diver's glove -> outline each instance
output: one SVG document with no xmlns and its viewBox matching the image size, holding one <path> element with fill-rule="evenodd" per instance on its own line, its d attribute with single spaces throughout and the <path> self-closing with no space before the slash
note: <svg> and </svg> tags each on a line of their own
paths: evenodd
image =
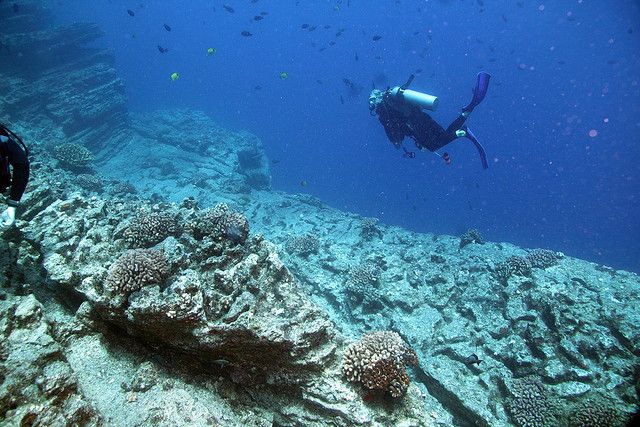
<svg viewBox="0 0 640 427">
<path fill-rule="evenodd" d="M 9 227 L 14 224 L 15 218 L 15 214 L 16 208 L 13 206 L 9 206 L 2 214 L 0 218 L 1 222 L 0 223 L 0 227 L 5 228 Z"/>
</svg>

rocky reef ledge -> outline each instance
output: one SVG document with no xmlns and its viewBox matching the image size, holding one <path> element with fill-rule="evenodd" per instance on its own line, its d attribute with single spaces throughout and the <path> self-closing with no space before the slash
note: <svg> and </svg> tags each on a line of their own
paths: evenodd
<svg viewBox="0 0 640 427">
<path fill-rule="evenodd" d="M 238 153 L 246 150 L 261 159 L 253 171 L 268 174 L 259 141 L 242 133 L 222 132 L 203 113 L 184 111 L 147 114 L 127 147 L 106 160 L 93 160 L 77 147 L 56 154 L 38 150 L 33 175 L 15 228 L 2 232 L 0 274 L 0 418 L 9 423 L 61 425 L 63 420 L 82 425 L 445 426 L 555 426 L 621 426 L 637 407 L 640 372 L 640 281 L 637 275 L 578 260 L 546 249 L 527 250 L 503 243 L 485 242 L 474 229 L 459 237 L 418 234 L 330 208 L 312 197 L 251 187 Z M 204 186 L 175 184 L 192 178 L 194 160 L 208 171 Z M 121 169 L 121 165 L 151 154 L 148 168 Z M 133 178 L 134 184 L 110 179 L 96 171 L 115 171 Z M 153 135 L 183 134 L 184 149 Z M 164 158 L 173 161 L 170 175 L 159 173 Z M 96 166 L 88 171 L 65 167 L 74 162 Z M 172 202 L 170 197 L 181 192 L 195 196 Z"/>
<path fill-rule="evenodd" d="M 89 192 L 73 182 L 71 172 L 52 166 L 58 163 L 44 154 L 34 165 L 33 178 L 24 199 L 17 227 L 4 232 L 0 245 L 4 255 L 1 268 L 0 419 L 12 425 L 257 425 L 400 425 L 411 426 L 426 425 L 423 393 L 412 383 L 395 398 L 383 394 L 370 401 L 363 398 L 367 391 L 343 378 L 342 357 L 348 343 L 324 310 L 311 300 L 279 258 L 276 246 L 252 231 L 245 216 L 222 203 L 203 209 L 191 198 L 179 204 L 149 203 L 111 183 L 103 193 Z"/>
</svg>

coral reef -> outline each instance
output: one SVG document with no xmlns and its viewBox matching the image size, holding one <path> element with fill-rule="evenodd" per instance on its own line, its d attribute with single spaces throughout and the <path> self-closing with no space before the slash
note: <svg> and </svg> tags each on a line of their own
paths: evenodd
<svg viewBox="0 0 640 427">
<path fill-rule="evenodd" d="M 84 169 L 90 166 L 94 160 L 94 157 L 89 150 L 80 144 L 72 143 L 66 143 L 54 147 L 54 156 L 59 162 L 62 167 L 72 170 Z"/>
<path fill-rule="evenodd" d="M 195 218 L 188 223 L 186 228 L 196 239 L 201 240 L 206 237 L 216 240 L 225 240 L 235 244 L 244 244 L 249 234 L 249 224 L 246 218 L 241 213 L 233 211 L 229 208 L 227 204 L 220 203 L 210 209 L 197 213 Z"/>
<path fill-rule="evenodd" d="M 394 397 L 400 397 L 404 395 L 408 387 L 410 381 L 405 369 L 405 365 L 418 365 L 417 357 L 415 353 L 402 339 L 396 332 L 388 331 L 379 331 L 366 334 L 358 341 L 349 346 L 343 355 L 343 372 L 349 381 L 362 383 L 365 388 L 372 390 L 384 390 Z"/>
<path fill-rule="evenodd" d="M 506 404 L 508 410 L 515 425 L 519 427 L 552 427 L 560 425 L 556 417 L 557 409 L 553 404 L 553 400 L 539 381 L 534 378 L 521 378 L 513 381 L 509 390 L 510 394 Z"/>
<path fill-rule="evenodd" d="M 497 264 L 494 268 L 494 275 L 504 284 L 512 275 L 521 276 L 530 276 L 532 271 L 532 267 L 528 258 L 520 256 L 510 256 L 505 262 Z"/>
<path fill-rule="evenodd" d="M 75 183 L 82 188 L 88 191 L 99 192 L 103 191 L 104 187 L 104 183 L 102 179 L 98 175 L 90 174 L 78 174 L 75 179 Z"/>
<path fill-rule="evenodd" d="M 546 249 L 536 249 L 529 252 L 526 256 L 527 261 L 528 261 L 532 268 L 536 268 L 545 269 L 552 266 L 557 264 L 559 260 L 565 256 L 562 253 L 553 251 Z"/>
<path fill-rule="evenodd" d="M 629 417 L 621 409 L 605 399 L 600 397 L 593 399 L 588 399 L 575 406 L 571 411 L 568 418 L 568 427 L 624 427 Z"/>
<path fill-rule="evenodd" d="M 366 262 L 350 267 L 348 275 L 348 280 L 345 287 L 345 291 L 349 296 L 351 303 L 361 303 L 365 306 L 375 305 L 379 302 L 380 296 L 378 289 L 381 273 L 379 268 L 374 263 Z"/>
<path fill-rule="evenodd" d="M 306 257 L 312 254 L 317 254 L 319 250 L 320 245 L 320 241 L 316 234 L 311 233 L 307 233 L 302 235 L 290 237 L 287 242 L 285 247 L 287 252 L 301 256 Z"/>
<path fill-rule="evenodd" d="M 150 247 L 161 242 L 169 236 L 179 233 L 181 229 L 175 217 L 168 213 L 163 211 L 159 212 L 151 212 L 147 210 L 141 210 L 136 217 L 123 231 L 123 236 L 130 246 L 135 248 L 142 247 Z"/>
<path fill-rule="evenodd" d="M 169 274 L 169 267 L 167 259 L 165 255 L 162 251 L 151 249 L 136 249 L 128 251 L 117 259 L 109 270 L 108 275 L 104 283 L 104 292 L 113 296 L 112 301 L 119 301 L 126 300 L 131 293 L 138 291 L 144 286 L 151 284 L 161 284 L 165 282 Z"/>
<path fill-rule="evenodd" d="M 368 240 L 372 239 L 376 237 L 380 238 L 382 237 L 382 233 L 378 226 L 379 219 L 375 218 L 368 217 L 362 218 L 360 226 L 360 234 L 363 239 Z"/>
<path fill-rule="evenodd" d="M 459 249 L 461 249 L 468 245 L 472 243 L 480 244 L 484 243 L 483 237 L 478 230 L 472 228 L 466 231 L 460 238 Z"/>
</svg>

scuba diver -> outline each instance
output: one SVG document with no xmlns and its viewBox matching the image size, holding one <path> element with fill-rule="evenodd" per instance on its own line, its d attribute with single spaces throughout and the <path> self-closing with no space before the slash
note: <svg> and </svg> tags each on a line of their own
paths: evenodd
<svg viewBox="0 0 640 427">
<path fill-rule="evenodd" d="M 0 192 L 5 193 L 9 188 L 7 203 L 7 207 L 0 216 L 0 229 L 10 227 L 15 221 L 16 210 L 27 185 L 30 170 L 28 156 L 28 150 L 21 138 L 14 133 L 0 122 Z"/>
<path fill-rule="evenodd" d="M 369 108 L 372 115 L 377 114 L 388 138 L 398 148 L 403 148 L 404 152 L 403 157 L 414 158 L 416 154 L 402 147 L 402 142 L 405 137 L 411 137 L 419 149 L 426 149 L 432 152 L 440 149 L 458 138 L 464 137 L 470 140 L 475 146 L 479 153 L 483 168 L 488 169 L 486 152 L 466 124 L 466 120 L 475 107 L 482 102 L 487 92 L 490 78 L 489 74 L 485 72 L 480 72 L 477 77 L 476 85 L 473 91 L 473 98 L 467 106 L 463 107 L 460 115 L 445 130 L 422 109 L 435 110 L 438 104 L 438 98 L 430 95 L 408 89 L 415 76 L 411 75 L 405 85 L 388 88 L 385 92 L 375 89 L 371 92 L 369 99 Z M 446 164 L 450 164 L 451 160 L 447 152 L 440 155 Z"/>
</svg>

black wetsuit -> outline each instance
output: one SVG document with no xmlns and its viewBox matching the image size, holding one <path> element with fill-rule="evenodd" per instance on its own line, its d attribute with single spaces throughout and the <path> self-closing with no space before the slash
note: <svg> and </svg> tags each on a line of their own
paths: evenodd
<svg viewBox="0 0 640 427">
<path fill-rule="evenodd" d="M 9 200 L 6 202 L 10 206 L 17 206 L 26 188 L 29 177 L 29 163 L 27 154 L 21 144 L 17 143 L 10 136 L 7 142 L 0 142 L 0 192 L 4 193 L 10 186 Z M 10 165 L 13 173 L 11 173 L 9 166 Z"/>
<path fill-rule="evenodd" d="M 426 149 L 433 152 L 445 146 L 457 138 L 456 131 L 463 129 L 466 117 L 462 115 L 452 122 L 446 130 L 427 114 L 418 107 L 407 104 L 396 107 L 395 103 L 385 96 L 382 102 L 377 106 L 375 110 L 382 125 L 383 125 L 388 138 L 398 148 L 405 137 L 411 137 L 415 142 L 417 147 L 421 149 Z"/>
</svg>

